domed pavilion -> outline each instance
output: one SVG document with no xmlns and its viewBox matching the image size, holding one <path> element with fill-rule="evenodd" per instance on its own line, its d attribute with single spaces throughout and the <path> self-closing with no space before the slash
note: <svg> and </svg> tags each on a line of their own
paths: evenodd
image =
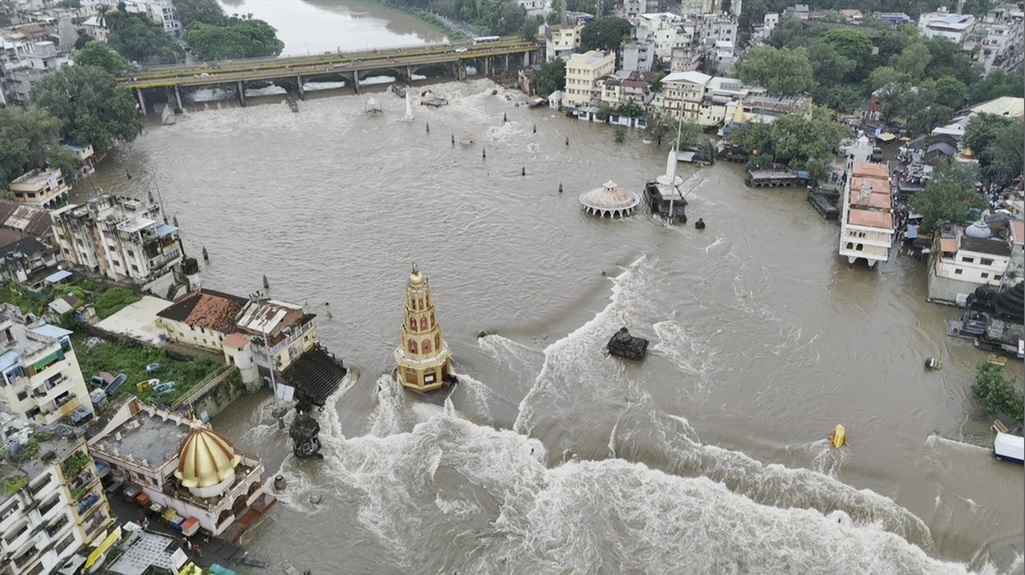
<svg viewBox="0 0 1025 575">
<path fill-rule="evenodd" d="M 640 201 L 638 193 L 620 189 L 613 181 L 608 181 L 602 187 L 583 193 L 579 198 L 588 213 L 602 217 L 616 218 L 630 215 Z"/>
<path fill-rule="evenodd" d="M 179 464 L 174 476 L 195 496 L 205 498 L 218 496 L 231 486 L 236 477 L 235 470 L 243 458 L 236 453 L 233 443 L 221 434 L 202 426 L 198 422 L 193 424 L 192 431 L 179 448 Z"/>
</svg>

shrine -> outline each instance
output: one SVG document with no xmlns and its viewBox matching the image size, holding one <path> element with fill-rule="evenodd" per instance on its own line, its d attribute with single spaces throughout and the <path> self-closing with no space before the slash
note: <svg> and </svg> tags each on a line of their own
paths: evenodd
<svg viewBox="0 0 1025 575">
<path fill-rule="evenodd" d="M 399 381 L 405 387 L 418 391 L 432 391 L 445 386 L 453 379 L 451 373 L 451 352 L 442 336 L 441 328 L 437 321 L 436 313 L 427 276 L 421 273 L 414 263 L 408 281 L 403 325 L 401 329 L 401 345 L 394 351 Z"/>
</svg>

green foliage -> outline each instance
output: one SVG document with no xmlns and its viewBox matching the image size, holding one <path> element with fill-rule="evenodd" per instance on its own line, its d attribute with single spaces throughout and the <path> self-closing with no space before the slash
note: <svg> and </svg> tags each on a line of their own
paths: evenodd
<svg viewBox="0 0 1025 575">
<path fill-rule="evenodd" d="M 172 64 L 185 62 L 185 51 L 172 37 L 165 33 L 161 25 L 152 21 L 144 14 L 127 12 L 123 9 L 107 11 L 104 16 L 108 29 L 108 43 L 111 48 L 131 62 L 146 65 Z"/>
<path fill-rule="evenodd" d="M 831 170 L 831 162 L 825 168 L 821 159 L 831 156 L 831 150 L 851 131 L 844 125 L 835 121 L 831 111 L 821 106 L 812 106 L 803 113 L 790 114 L 777 119 L 772 125 L 771 131 L 775 161 L 787 165 L 793 169 L 805 169 L 812 172 L 814 179 L 820 179 Z"/>
<path fill-rule="evenodd" d="M 179 397 L 186 394 L 204 379 L 225 366 L 205 357 L 185 360 L 171 358 L 164 350 L 138 345 L 130 341 L 103 342 L 90 348 L 84 344 L 88 336 L 75 334 L 74 339 L 74 346 L 83 376 L 87 379 L 101 371 L 117 374 L 122 373 L 128 375 L 128 380 L 119 393 L 133 393 L 145 402 L 152 404 L 170 404 Z M 178 386 L 168 393 L 157 393 L 152 391 L 138 392 L 135 385 L 153 377 L 159 378 L 163 382 L 175 381 Z M 161 366 L 158 372 L 152 375 L 147 374 L 145 367 L 152 363 L 157 363 Z"/>
<path fill-rule="evenodd" d="M 675 118 L 660 113 L 656 113 L 648 120 L 645 130 L 645 137 L 656 142 L 657 146 L 661 147 L 664 140 L 668 139 L 671 147 L 675 142 L 675 136 L 678 130 L 679 123 Z"/>
<path fill-rule="evenodd" d="M 33 102 L 60 120 L 62 137 L 78 145 L 91 145 L 99 151 L 107 151 L 116 140 L 132 141 L 142 132 L 142 123 L 130 91 L 118 89 L 116 79 L 106 71 L 92 66 L 73 66 L 63 68 L 47 76 L 33 87 L 31 97 Z"/>
<path fill-rule="evenodd" d="M 0 477 L 0 490 L 8 497 L 12 496 L 17 493 L 29 483 L 29 478 L 25 475 L 19 474 L 17 475 Z"/>
<path fill-rule="evenodd" d="M 61 465 L 61 470 L 66 480 L 75 478 L 87 467 L 91 459 L 89 455 L 82 451 L 77 451 L 67 458 Z"/>
<path fill-rule="evenodd" d="M 592 50 L 599 50 L 605 52 L 613 51 L 619 48 L 625 37 L 630 37 L 632 26 L 628 21 L 614 17 L 595 18 L 587 23 L 581 32 L 580 41 L 580 50 L 584 52 Z"/>
<path fill-rule="evenodd" d="M 848 28 L 834 28 L 825 33 L 821 38 L 821 42 L 832 46 L 840 56 L 853 63 L 853 69 L 850 75 L 854 81 L 860 81 L 869 73 L 872 62 L 873 42 L 864 31 Z"/>
<path fill-rule="evenodd" d="M 892 66 L 898 72 L 905 75 L 913 80 L 919 80 L 923 78 L 932 56 L 927 45 L 921 41 L 917 41 L 909 44 L 900 54 L 892 58 Z"/>
<path fill-rule="evenodd" d="M 973 397 L 983 405 L 991 413 L 1004 415 L 1013 419 L 1019 424 L 1025 423 L 1025 400 L 1022 389 L 1008 377 L 1002 366 L 988 363 L 978 365 L 976 381 L 971 388 Z"/>
<path fill-rule="evenodd" d="M 760 123 L 749 123 L 740 128 L 732 131 L 729 136 L 729 143 L 740 150 L 747 155 L 756 156 L 765 156 L 772 157 L 772 128 L 770 124 Z"/>
<path fill-rule="evenodd" d="M 61 0 L 58 5 L 63 8 L 72 9 L 77 9 L 81 8 L 81 0 Z"/>
<path fill-rule="evenodd" d="M 482 34 L 493 35 L 502 35 L 521 34 L 527 19 L 527 11 L 514 0 L 381 0 L 385 3 L 393 5 L 399 8 L 438 14 L 449 19 L 472 23 Z"/>
<path fill-rule="evenodd" d="M 815 84 L 814 71 L 806 48 L 800 48 L 793 50 L 776 48 L 768 46 L 750 51 L 743 56 L 737 64 L 737 77 L 746 83 L 763 86 L 772 94 L 792 95 L 810 91 Z"/>
<path fill-rule="evenodd" d="M 141 296 L 129 289 L 125 288 L 113 288 L 95 298 L 94 303 L 97 315 L 100 319 L 104 319 L 112 315 L 127 306 L 141 300 Z"/>
<path fill-rule="evenodd" d="M 989 114 L 979 114 L 972 119 L 966 128 L 962 143 L 973 151 L 978 162 L 982 175 L 990 182 L 1001 184 L 1008 184 L 1021 175 L 1025 161 L 1025 143 L 1025 125 L 1022 121 Z"/>
<path fill-rule="evenodd" d="M 617 126 L 614 131 L 614 141 L 617 143 L 622 143 L 625 141 L 627 134 L 627 129 L 622 126 Z"/>
<path fill-rule="evenodd" d="M 697 144 L 702 133 L 702 129 L 700 125 L 695 122 L 687 120 L 682 122 L 677 122 L 677 130 L 673 139 L 676 149 L 683 149 Z"/>
<path fill-rule="evenodd" d="M 172 0 L 176 16 L 186 30 L 194 23 L 200 23 L 217 26 L 223 26 L 228 24 L 228 18 L 221 6 L 216 0 Z"/>
<path fill-rule="evenodd" d="M 936 166 L 932 178 L 923 191 L 912 197 L 910 210 L 923 216 L 922 231 L 926 233 L 934 233 L 944 222 L 967 223 L 973 210 L 986 208 L 986 200 L 974 190 L 977 179 L 974 167 L 951 162 L 945 162 Z"/>
<path fill-rule="evenodd" d="M 1020 72 L 1016 74 L 1006 72 L 1002 70 L 995 70 L 983 78 L 970 83 L 969 102 L 975 103 L 1005 96 L 1016 97 L 1020 98 L 1025 97 L 1025 85 L 1022 81 Z"/>
<path fill-rule="evenodd" d="M 13 281 L 9 281 L 4 284 L 0 290 L 0 301 L 10 303 L 16 306 L 24 313 L 31 313 L 35 315 L 40 316 L 45 312 L 48 301 L 44 298 L 39 298 L 31 297 L 28 291 Z"/>
<path fill-rule="evenodd" d="M 61 133 L 61 124 L 59 120 L 37 106 L 31 105 L 27 108 L 13 107 L 0 107 L 0 189 L 7 189 L 9 181 L 33 169 L 45 167 L 50 158 L 56 157 L 60 150 L 59 141 Z"/>
<path fill-rule="evenodd" d="M 94 66 L 102 69 L 113 76 L 123 76 L 127 71 L 129 67 L 127 60 L 110 48 L 103 42 L 91 41 L 80 51 L 75 55 L 74 59 L 76 66 Z"/>
<path fill-rule="evenodd" d="M 566 78 L 566 62 L 561 59 L 556 59 L 551 61 L 543 63 L 538 71 L 534 76 L 534 83 L 537 93 L 542 96 L 547 97 L 554 92 L 565 88 Z"/>
<path fill-rule="evenodd" d="M 616 111 L 621 115 L 633 118 L 640 117 L 645 115 L 646 111 L 643 106 L 635 103 L 628 103 L 620 106 Z"/>
<path fill-rule="evenodd" d="M 186 35 L 186 40 L 195 56 L 204 60 L 219 60 L 228 59 L 279 56 L 285 44 L 277 38 L 275 29 L 262 20 L 232 20 L 229 26 L 215 26 L 197 22 L 190 27 Z"/>
</svg>

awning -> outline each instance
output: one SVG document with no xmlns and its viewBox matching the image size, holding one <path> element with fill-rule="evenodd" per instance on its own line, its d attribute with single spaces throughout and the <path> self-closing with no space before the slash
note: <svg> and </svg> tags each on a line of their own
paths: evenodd
<svg viewBox="0 0 1025 575">
<path fill-rule="evenodd" d="M 119 526 L 105 538 L 103 542 L 90 554 L 85 564 L 85 568 L 88 569 L 94 565 L 116 542 L 120 540 L 122 531 L 120 526 Z"/>
<path fill-rule="evenodd" d="M 883 142 L 888 142 L 893 140 L 897 138 L 898 137 L 894 134 L 890 133 L 883 133 L 879 135 L 876 137 Z"/>
<path fill-rule="evenodd" d="M 200 525 L 198 519 L 194 517 L 189 517 L 182 525 L 182 533 L 187 536 L 194 535 L 198 530 Z"/>
<path fill-rule="evenodd" d="M 44 277 L 44 281 L 51 284 L 55 284 L 71 276 L 72 272 L 65 270 L 61 270 L 50 275 L 45 278 Z"/>
</svg>

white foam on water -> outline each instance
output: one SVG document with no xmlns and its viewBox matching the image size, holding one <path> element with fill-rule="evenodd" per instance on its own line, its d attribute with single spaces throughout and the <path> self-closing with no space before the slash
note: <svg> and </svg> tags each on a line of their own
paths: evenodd
<svg viewBox="0 0 1025 575">
<path fill-rule="evenodd" d="M 477 340 L 480 348 L 507 368 L 508 372 L 516 374 L 521 373 L 532 374 L 532 380 L 535 380 L 540 371 L 544 358 L 544 352 L 516 342 L 499 335 L 487 335 Z"/>
<path fill-rule="evenodd" d="M 821 511 L 763 505 L 707 477 L 679 477 L 620 459 L 570 462 L 551 469 L 544 466 L 547 456 L 539 442 L 507 430 L 496 430 L 440 414 L 409 432 L 385 437 L 360 437 L 343 441 L 343 456 L 329 462 L 334 489 L 356 497 L 359 523 L 389 549 L 391 557 L 400 568 L 418 570 L 429 564 L 431 572 L 496 573 L 871 573 L 967 574 L 966 566 L 937 560 L 904 539 L 844 510 Z M 481 544 L 472 554 L 438 554 L 452 538 L 472 534 Z"/>
<path fill-rule="evenodd" d="M 690 332 L 681 324 L 673 319 L 653 324 L 653 328 L 659 340 L 650 350 L 656 354 L 667 359 L 683 372 L 703 378 L 710 372 L 710 366 L 706 363 L 707 353 L 707 343 L 699 341 L 698 337 Z"/>
</svg>

